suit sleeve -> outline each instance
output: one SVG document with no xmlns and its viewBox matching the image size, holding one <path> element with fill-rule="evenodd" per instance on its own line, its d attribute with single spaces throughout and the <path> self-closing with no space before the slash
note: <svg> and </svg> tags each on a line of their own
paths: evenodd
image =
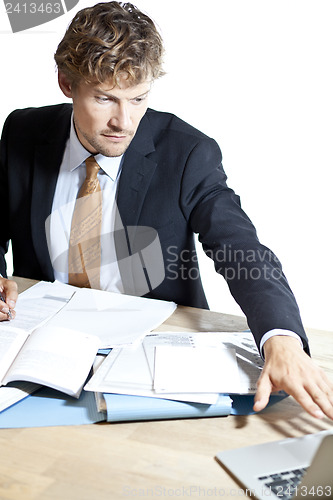
<svg viewBox="0 0 333 500">
<path fill-rule="evenodd" d="M 9 215 L 8 210 L 9 206 L 8 193 L 8 184 L 7 161 L 7 137 L 9 126 L 10 117 L 8 117 L 4 125 L 0 145 L 0 194 L 2 217 L 0 229 L 0 273 L 5 277 L 7 277 L 5 255 L 8 250 L 9 238 Z"/>
<path fill-rule="evenodd" d="M 181 197 L 182 209 L 194 232 L 199 234 L 199 239 L 206 254 L 213 259 L 216 271 L 224 277 L 234 298 L 246 316 L 250 328 L 258 346 L 263 335 L 268 331 L 275 329 L 291 330 L 299 335 L 302 339 L 305 350 L 309 352 L 307 338 L 302 323 L 298 306 L 277 257 L 271 250 L 260 243 L 254 226 L 241 207 L 240 199 L 227 184 L 227 178 L 222 166 L 222 155 L 216 142 L 207 138 L 198 142 L 189 155 L 183 175 Z"/>
</svg>

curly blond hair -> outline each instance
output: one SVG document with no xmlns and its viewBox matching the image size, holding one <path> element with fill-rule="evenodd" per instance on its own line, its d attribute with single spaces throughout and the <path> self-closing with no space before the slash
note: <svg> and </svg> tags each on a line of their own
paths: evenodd
<svg viewBox="0 0 333 500">
<path fill-rule="evenodd" d="M 130 3 L 123 3 L 112 1 L 96 4 L 95 6 L 83 9 L 76 14 L 59 45 L 55 54 L 55 60 L 59 71 L 65 74 L 73 86 L 83 80 L 88 83 L 103 83 L 107 81 L 117 85 L 120 77 L 125 77 L 130 85 L 136 85 L 148 79 L 154 80 L 164 74 L 162 67 L 163 45 L 161 37 L 153 21 L 147 16 Z"/>
</svg>

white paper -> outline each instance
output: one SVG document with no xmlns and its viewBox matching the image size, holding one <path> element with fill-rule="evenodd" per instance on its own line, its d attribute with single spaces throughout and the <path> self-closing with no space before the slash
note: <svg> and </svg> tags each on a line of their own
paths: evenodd
<svg viewBox="0 0 333 500">
<path fill-rule="evenodd" d="M 113 350 L 106 359 L 101 367 L 90 381 L 86 387 L 87 390 L 158 397 L 201 402 L 209 404 L 213 404 L 216 400 L 217 395 L 213 393 L 157 393 L 151 389 L 153 384 L 155 357 L 155 347 L 160 346 L 215 347 L 222 347 L 234 349 L 236 353 L 238 372 L 239 388 L 229 387 L 234 392 L 240 394 L 251 394 L 255 392 L 257 379 L 259 378 L 263 365 L 263 361 L 258 352 L 256 345 L 250 332 L 153 332 L 145 337 L 142 344 L 149 370 L 149 377 L 141 346 L 134 351 L 129 351 L 122 349 Z M 169 373 L 173 368 L 173 361 L 169 365 Z M 135 356 L 135 360 L 130 358 Z"/>
<path fill-rule="evenodd" d="M 0 385 L 2 380 L 6 374 L 16 356 L 18 352 L 24 344 L 29 334 L 18 329 L 12 327 L 8 325 L 1 325 L 0 328 Z"/>
<path fill-rule="evenodd" d="M 240 394 L 253 394 L 256 392 L 257 382 L 263 368 L 264 362 L 259 353 L 251 332 L 202 332 L 192 334 L 192 341 L 194 345 L 205 345 L 230 347 L 231 348 L 235 348 L 240 380 Z"/>
<path fill-rule="evenodd" d="M 100 349 L 130 345 L 141 340 L 145 335 L 165 321 L 176 309 L 175 303 L 103 291 L 83 288 L 77 290 L 72 298 L 64 308 L 50 320 L 49 324 L 53 326 L 64 326 L 86 333 L 92 333 L 100 338 Z"/>
<path fill-rule="evenodd" d="M 29 395 L 34 392 L 42 386 L 33 383 L 25 382 L 17 382 L 11 386 L 1 387 L 0 390 L 0 412 L 6 409 L 25 398 Z"/>
<path fill-rule="evenodd" d="M 151 397 L 155 397 L 210 404 L 216 403 L 219 394 L 201 394 L 195 393 L 189 394 L 176 392 L 178 394 L 164 393 L 163 395 L 155 393 L 153 389 L 153 379 L 142 344 L 131 348 L 113 349 L 103 362 L 94 375 L 85 387 L 86 390 L 98 392 L 124 394 Z"/>
<path fill-rule="evenodd" d="M 76 288 L 74 287 L 57 282 L 52 283 L 41 281 L 20 294 L 15 309 L 16 313 L 16 317 L 10 321 L 10 326 L 30 332 L 44 323 L 66 305 Z"/>
<path fill-rule="evenodd" d="M 154 378 L 155 352 L 155 347 L 167 345 L 172 346 L 181 346 L 194 347 L 194 339 L 191 333 L 183 332 L 153 332 L 145 337 L 143 340 L 143 345 L 147 360 L 149 366 L 152 379 Z"/>
<path fill-rule="evenodd" d="M 239 394 L 254 394 L 256 391 L 256 383 L 260 375 L 264 363 L 259 353 L 251 332 L 157 332 L 146 336 L 143 341 L 144 348 L 150 369 L 153 377 L 154 372 L 155 352 L 155 347 L 164 345 L 179 346 L 189 346 L 196 347 L 201 346 L 222 347 L 235 349 L 239 374 L 240 384 Z"/>
<path fill-rule="evenodd" d="M 239 392 L 240 388 L 239 378 L 235 350 L 218 347 L 206 347 L 156 346 L 155 352 L 154 388 L 156 392 L 180 392 L 235 393 Z"/>
<path fill-rule="evenodd" d="M 29 336 L 22 350 L 18 354 L 13 364 L 7 373 L 3 381 L 4 384 L 14 381 L 23 380 L 42 384 L 78 397 L 92 365 L 98 349 L 98 337 L 63 328 L 55 328 L 47 325 L 35 330 L 33 334 Z"/>
</svg>

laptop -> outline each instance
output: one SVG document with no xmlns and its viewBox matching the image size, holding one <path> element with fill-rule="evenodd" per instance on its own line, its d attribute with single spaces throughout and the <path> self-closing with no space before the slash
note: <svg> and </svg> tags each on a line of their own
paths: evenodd
<svg viewBox="0 0 333 500">
<path fill-rule="evenodd" d="M 326 500 L 333 498 L 333 429 L 297 438 L 291 438 L 263 444 L 228 450 L 219 452 L 216 456 L 217 461 L 232 475 L 235 480 L 244 486 L 244 494 L 258 499 L 289 500 L 294 498 L 309 499 L 321 498 Z"/>
</svg>

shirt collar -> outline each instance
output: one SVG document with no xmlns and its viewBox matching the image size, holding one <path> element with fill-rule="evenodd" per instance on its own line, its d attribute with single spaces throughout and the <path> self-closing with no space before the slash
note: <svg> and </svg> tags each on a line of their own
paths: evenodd
<svg viewBox="0 0 333 500">
<path fill-rule="evenodd" d="M 68 170 L 72 171 L 82 165 L 88 156 L 91 156 L 91 153 L 85 149 L 79 140 L 76 133 L 74 125 L 73 117 L 72 116 L 69 143 L 69 153 Z M 116 179 L 119 171 L 123 156 L 115 157 L 107 157 L 101 154 L 97 154 L 95 158 L 101 168 L 112 180 Z"/>
</svg>

